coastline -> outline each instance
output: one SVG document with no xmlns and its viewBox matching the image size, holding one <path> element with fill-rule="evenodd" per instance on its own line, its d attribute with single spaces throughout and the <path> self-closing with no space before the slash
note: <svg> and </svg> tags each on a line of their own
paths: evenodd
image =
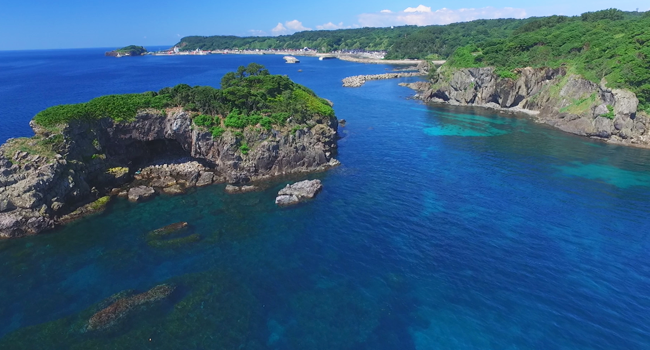
<svg viewBox="0 0 650 350">
<path fill-rule="evenodd" d="M 432 105 L 488 108 L 495 111 L 514 114 L 522 114 L 532 117 L 535 122 L 546 124 L 567 133 L 612 144 L 646 149 L 650 148 L 650 118 L 644 112 L 637 109 L 638 101 L 633 93 L 626 90 L 612 89 L 586 81 L 581 76 L 569 75 L 563 70 L 525 68 L 520 70 L 520 76 L 515 80 L 498 78 L 493 71 L 493 67 L 456 70 L 448 77 L 438 76 L 431 81 L 401 84 L 416 91 L 414 98 Z M 586 105 L 577 104 L 582 99 L 590 103 Z M 584 96 L 593 96 L 594 101 L 590 102 Z M 612 117 L 606 116 L 607 110 L 611 109 Z"/>
<path fill-rule="evenodd" d="M 394 60 L 384 60 L 380 55 L 369 53 L 354 54 L 336 53 L 319 53 L 314 51 L 292 50 L 283 50 L 279 51 L 273 50 L 214 50 L 212 51 L 184 51 L 177 53 L 164 53 L 154 52 L 148 53 L 148 55 L 157 56 L 203 56 L 212 54 L 235 55 L 272 55 L 313 57 L 322 58 L 334 58 L 350 62 L 369 64 L 409 65 L 418 65 L 427 60 L 412 59 Z M 443 65 L 446 61 L 442 60 L 438 60 L 430 62 L 435 65 Z"/>
</svg>

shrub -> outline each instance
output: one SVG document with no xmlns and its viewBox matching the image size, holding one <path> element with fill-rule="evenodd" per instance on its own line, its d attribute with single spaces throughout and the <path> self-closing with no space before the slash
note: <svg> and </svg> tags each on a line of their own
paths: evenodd
<svg viewBox="0 0 650 350">
<path fill-rule="evenodd" d="M 235 109 L 230 113 L 228 114 L 224 121 L 224 125 L 227 127 L 238 128 L 236 129 L 241 129 L 245 128 L 248 124 L 248 119 L 245 115 L 241 114 L 239 110 Z"/>
<path fill-rule="evenodd" d="M 510 70 L 506 69 L 500 68 L 495 70 L 495 73 L 498 77 L 506 79 L 505 78 L 513 79 L 513 80 L 518 78 L 518 75 Z"/>
<path fill-rule="evenodd" d="M 247 143 L 243 142 L 239 148 L 242 154 L 247 155 L 249 153 L 250 149 Z"/>
<path fill-rule="evenodd" d="M 219 126 L 215 126 L 209 129 L 212 134 L 213 138 L 218 138 L 222 136 L 225 131 L 224 129 Z"/>
<path fill-rule="evenodd" d="M 615 115 L 613 106 L 609 105 L 607 105 L 608 112 L 604 114 L 601 114 L 601 117 L 609 118 L 610 119 L 615 119 Z"/>
<path fill-rule="evenodd" d="M 201 114 L 202 115 L 199 115 L 193 119 L 195 125 L 208 128 L 214 125 L 215 123 L 215 117 Z"/>
</svg>

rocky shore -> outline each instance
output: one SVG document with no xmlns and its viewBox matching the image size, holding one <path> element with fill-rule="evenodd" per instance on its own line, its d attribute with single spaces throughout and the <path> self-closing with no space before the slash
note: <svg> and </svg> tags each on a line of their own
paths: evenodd
<svg viewBox="0 0 650 350">
<path fill-rule="evenodd" d="M 418 91 L 415 97 L 429 103 L 439 103 L 451 105 L 476 106 L 504 111 L 523 112 L 534 116 L 537 121 L 548 124 L 570 133 L 599 139 L 618 144 L 646 147 L 650 147 L 650 118 L 642 111 L 637 110 L 639 102 L 634 93 L 626 90 L 607 88 L 605 80 L 598 84 L 567 72 L 564 68 L 553 69 L 547 68 L 524 68 L 516 70 L 517 78 L 500 78 L 491 67 L 448 70 L 439 70 L 436 76 L 429 82 L 424 84 L 420 82 L 406 85 Z"/>
<path fill-rule="evenodd" d="M 305 125 L 296 126 L 290 123 L 281 129 L 247 128 L 241 131 L 227 130 L 217 139 L 207 130 L 195 126 L 192 122 L 192 114 L 175 107 L 164 112 L 156 110 L 142 110 L 132 122 L 116 122 L 109 118 L 92 121 L 75 121 L 54 132 L 31 123 L 37 136 L 27 139 L 12 139 L 0 147 L 0 238 L 9 238 L 38 233 L 90 213 L 102 210 L 105 206 L 97 204 L 70 216 L 74 212 L 106 196 L 122 196 L 134 201 L 142 201 L 159 194 L 170 195 L 184 193 L 188 188 L 226 182 L 233 184 L 241 184 L 287 174 L 321 171 L 340 164 L 333 157 L 336 148 L 338 122 L 336 117 L 316 117 Z M 246 144 L 249 149 L 242 151 L 241 144 Z"/>
<path fill-rule="evenodd" d="M 343 83 L 343 87 L 359 87 L 363 85 L 366 81 L 381 80 L 420 76 L 426 75 L 421 72 L 402 72 L 400 73 L 388 73 L 372 75 L 361 75 L 344 78 L 342 81 Z"/>
</svg>

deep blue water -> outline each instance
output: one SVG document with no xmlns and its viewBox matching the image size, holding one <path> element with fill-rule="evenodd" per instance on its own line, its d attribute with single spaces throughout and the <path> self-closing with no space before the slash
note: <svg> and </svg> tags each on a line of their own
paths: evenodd
<svg viewBox="0 0 650 350">
<path fill-rule="evenodd" d="M 176 328 L 167 320 L 177 316 L 197 333 L 180 332 L 173 337 L 189 348 L 206 349 L 212 340 L 254 349 L 649 349 L 650 337 L 650 150 L 609 145 L 563 133 L 520 116 L 498 115 L 486 110 L 430 107 L 407 98 L 413 93 L 393 80 L 370 82 L 358 89 L 341 88 L 341 79 L 350 75 L 380 73 L 393 67 L 304 58 L 299 65 L 286 65 L 280 56 L 229 56 L 104 58 L 102 49 L 77 50 L 0 52 L 0 103 L 4 108 L 0 139 L 31 135 L 27 121 L 41 109 L 57 104 L 81 102 L 105 94 L 147 91 L 181 83 L 217 86 L 222 74 L 253 61 L 266 65 L 273 74 L 285 74 L 334 102 L 337 115 L 348 123 L 340 129 L 339 158 L 343 166 L 308 178 L 321 178 L 325 190 L 313 201 L 296 207 L 278 208 L 273 203 L 274 195 L 288 180 L 269 182 L 266 191 L 241 195 L 225 195 L 222 184 L 200 189 L 183 196 L 163 197 L 138 205 L 117 199 L 107 212 L 45 235 L 0 242 L 0 338 L 31 325 L 30 336 L 44 333 L 48 322 L 74 317 L 92 305 L 122 290 L 144 291 L 167 280 L 178 281 L 179 290 L 166 309 L 128 318 L 120 329 L 106 334 L 81 334 L 75 325 L 66 327 L 71 345 L 93 340 L 105 345 L 124 340 L 132 348 L 175 348 L 170 341 L 155 343 Z M 145 242 L 145 232 L 177 221 L 189 221 L 192 231 L 204 238 L 199 243 L 164 249 L 152 247 Z M 69 344 L 41 343 L 40 348 L 69 348 Z M 146 330 L 151 342 L 144 343 L 138 330 Z"/>
</svg>

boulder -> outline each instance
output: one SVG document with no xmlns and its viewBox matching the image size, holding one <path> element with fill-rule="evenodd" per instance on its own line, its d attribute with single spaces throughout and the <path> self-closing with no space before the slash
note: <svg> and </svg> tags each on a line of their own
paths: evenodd
<svg viewBox="0 0 650 350">
<path fill-rule="evenodd" d="M 214 181 L 214 173 L 210 172 L 201 172 L 197 181 L 196 184 L 197 187 L 201 187 L 209 185 L 213 183 Z"/>
<path fill-rule="evenodd" d="M 128 193 L 128 197 L 129 201 L 134 202 L 140 202 L 152 198 L 155 194 L 155 190 L 151 187 L 143 186 L 140 186 L 129 189 Z"/>
<path fill-rule="evenodd" d="M 275 203 L 279 205 L 292 205 L 308 199 L 314 198 L 317 193 L 323 188 L 322 184 L 320 180 L 304 180 L 287 186 L 278 192 Z"/>
<path fill-rule="evenodd" d="M 238 186 L 230 185 L 230 184 L 226 186 L 225 191 L 230 194 L 241 193 L 253 192 L 259 189 L 257 186 L 250 185 Z"/>
<path fill-rule="evenodd" d="M 177 184 L 172 186 L 164 188 L 162 191 L 166 194 L 171 195 L 176 195 L 185 193 L 185 192 L 184 188 Z"/>
</svg>

